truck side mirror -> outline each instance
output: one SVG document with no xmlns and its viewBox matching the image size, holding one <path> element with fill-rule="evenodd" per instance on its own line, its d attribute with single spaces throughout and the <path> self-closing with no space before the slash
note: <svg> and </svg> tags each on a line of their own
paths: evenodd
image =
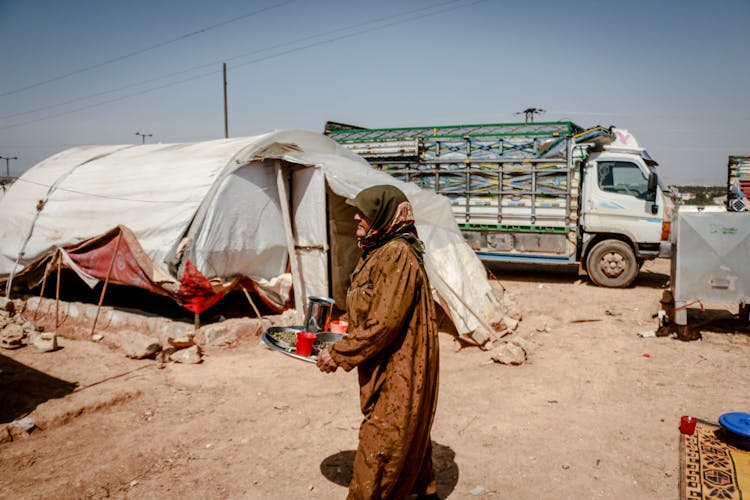
<svg viewBox="0 0 750 500">
<path fill-rule="evenodd" d="M 652 202 L 656 200 L 656 196 L 658 183 L 658 178 L 656 172 L 650 172 L 649 175 L 647 185 L 647 201 L 652 201 Z"/>
<path fill-rule="evenodd" d="M 650 172 L 648 177 L 647 194 L 647 201 L 652 202 L 651 209 L 651 213 L 655 215 L 658 213 L 659 208 L 656 202 L 656 198 L 658 182 L 658 178 L 656 172 Z"/>
</svg>

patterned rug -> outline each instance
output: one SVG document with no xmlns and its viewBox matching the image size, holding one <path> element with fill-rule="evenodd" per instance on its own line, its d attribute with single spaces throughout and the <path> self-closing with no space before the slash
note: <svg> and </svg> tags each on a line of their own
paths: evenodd
<svg viewBox="0 0 750 500">
<path fill-rule="evenodd" d="M 720 425 L 704 421 L 698 419 L 693 436 L 680 434 L 680 499 L 709 499 L 750 500 L 750 451 L 744 451 L 728 444 L 724 437 L 724 431 Z"/>
</svg>

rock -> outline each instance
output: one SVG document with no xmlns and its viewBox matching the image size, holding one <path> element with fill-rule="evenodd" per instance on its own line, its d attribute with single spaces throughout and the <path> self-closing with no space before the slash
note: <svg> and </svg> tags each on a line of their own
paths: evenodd
<svg viewBox="0 0 750 500">
<path fill-rule="evenodd" d="M 0 297 L 0 310 L 6 311 L 12 316 L 15 312 L 15 305 L 12 300 L 6 297 Z"/>
<path fill-rule="evenodd" d="M 13 439 L 9 429 L 8 426 L 0 426 L 0 444 L 2 444 L 13 441 Z"/>
<path fill-rule="evenodd" d="M 289 404 L 279 401 L 280 402 L 276 402 L 273 404 L 273 408 L 279 410 L 285 410 L 289 408 Z"/>
<path fill-rule="evenodd" d="M 175 362 L 187 364 L 199 364 L 202 360 L 200 348 L 196 345 L 192 345 L 194 346 L 188 348 L 179 350 L 170 355 L 169 359 Z"/>
<path fill-rule="evenodd" d="M 36 425 L 34 421 L 28 416 L 23 418 L 16 420 L 7 425 L 7 430 L 12 440 L 22 439 L 26 437 L 35 429 Z"/>
<path fill-rule="evenodd" d="M 509 316 L 505 316 L 502 320 L 504 324 L 509 330 L 514 331 L 518 328 L 519 322 L 519 321 Z"/>
<path fill-rule="evenodd" d="M 50 352 L 58 349 L 57 336 L 54 332 L 38 332 L 34 331 L 29 334 L 28 343 L 31 346 L 36 350 L 40 352 Z"/>
<path fill-rule="evenodd" d="M 503 364 L 516 365 L 520 365 L 524 363 L 527 358 L 525 350 L 514 342 L 509 342 L 502 345 L 491 355 L 491 359 L 496 362 Z"/>
<path fill-rule="evenodd" d="M 295 309 L 287 309 L 282 312 L 282 314 L 270 317 L 271 324 L 274 326 L 289 326 L 300 325 L 302 324 L 302 320 Z"/>
<path fill-rule="evenodd" d="M 126 331 L 121 334 L 121 347 L 127 357 L 137 359 L 143 359 L 153 356 L 162 349 L 161 344 L 158 339 L 138 333 L 134 331 Z"/>
<path fill-rule="evenodd" d="M 178 351 L 176 347 L 170 346 L 166 346 L 157 354 L 156 359 L 160 364 L 169 362 L 171 355 Z M 161 369 L 164 366 L 160 366 Z"/>
<path fill-rule="evenodd" d="M 271 324 L 266 320 L 261 320 L 257 318 L 235 318 L 219 323 L 208 325 L 201 328 L 196 332 L 195 342 L 201 345 L 208 345 L 212 346 L 229 345 L 235 344 L 243 339 L 254 339 L 260 336 L 264 329 L 268 328 Z"/>
<path fill-rule="evenodd" d="M 485 492 L 485 487 L 481 485 L 476 485 L 469 493 L 473 496 L 478 496 Z"/>
<path fill-rule="evenodd" d="M 14 323 L 22 326 L 29 322 L 22 314 L 15 314 L 12 318 L 12 322 Z"/>
<path fill-rule="evenodd" d="M 41 331 L 37 326 L 37 325 L 32 322 L 27 320 L 21 325 L 24 331 L 28 334 L 32 332 L 36 332 Z"/>
</svg>

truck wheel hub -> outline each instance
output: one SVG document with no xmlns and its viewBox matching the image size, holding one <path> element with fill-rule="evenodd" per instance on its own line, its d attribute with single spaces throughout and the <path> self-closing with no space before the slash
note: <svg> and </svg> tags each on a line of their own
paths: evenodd
<svg viewBox="0 0 750 500">
<path fill-rule="evenodd" d="M 621 275 L 625 270 L 625 261 L 622 255 L 618 253 L 608 253 L 603 255 L 599 265 L 600 270 L 608 277 L 615 278 Z"/>
</svg>

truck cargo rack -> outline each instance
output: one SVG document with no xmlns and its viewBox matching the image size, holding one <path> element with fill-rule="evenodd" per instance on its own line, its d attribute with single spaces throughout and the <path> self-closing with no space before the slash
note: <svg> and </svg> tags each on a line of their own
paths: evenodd
<svg viewBox="0 0 750 500">
<path fill-rule="evenodd" d="M 327 127 L 326 133 L 333 139 L 364 158 L 375 168 L 403 181 L 413 183 L 449 198 L 455 219 L 467 240 L 481 258 L 489 260 L 568 261 L 576 258 L 579 189 L 581 176 L 579 163 L 585 155 L 581 148 L 597 147 L 612 141 L 614 137 L 610 129 L 599 127 L 585 130 L 572 122 L 542 122 L 373 129 L 348 129 Z"/>
</svg>

